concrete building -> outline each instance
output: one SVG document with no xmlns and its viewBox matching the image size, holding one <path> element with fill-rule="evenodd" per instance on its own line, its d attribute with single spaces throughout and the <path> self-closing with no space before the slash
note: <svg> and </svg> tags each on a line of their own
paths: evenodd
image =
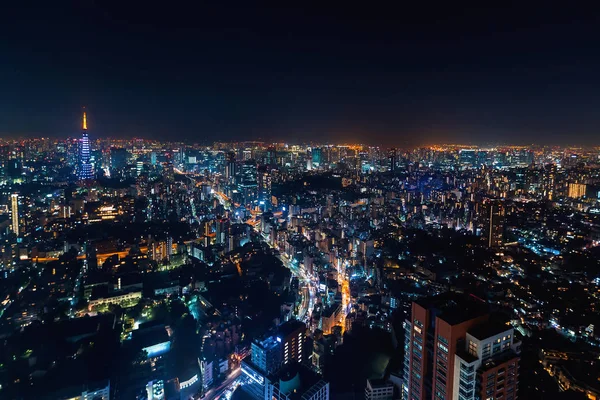
<svg viewBox="0 0 600 400">
<path fill-rule="evenodd" d="M 365 389 L 365 400 L 392 400 L 394 393 L 394 385 L 391 383 L 384 380 L 371 380 L 367 379 L 367 385 Z"/>
</svg>

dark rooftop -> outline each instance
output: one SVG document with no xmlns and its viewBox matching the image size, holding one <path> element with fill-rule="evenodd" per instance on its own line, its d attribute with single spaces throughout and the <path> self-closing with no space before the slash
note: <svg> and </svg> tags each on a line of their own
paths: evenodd
<svg viewBox="0 0 600 400">
<path fill-rule="evenodd" d="M 295 320 L 290 320 L 280 325 L 278 329 L 279 335 L 284 336 L 284 337 L 300 329 L 306 329 L 306 325 L 302 322 L 294 319 Z"/>
<path fill-rule="evenodd" d="M 147 329 L 142 331 L 138 330 L 134 330 L 132 333 L 132 340 L 135 346 L 139 348 L 144 348 L 169 341 L 170 339 L 166 329 L 164 327 L 161 329 Z"/>
<path fill-rule="evenodd" d="M 460 294 L 452 292 L 448 292 L 440 295 L 417 300 L 416 303 L 425 308 L 431 311 L 437 316 L 451 325 L 456 325 L 474 318 L 483 316 L 489 313 L 489 308 L 485 302 L 472 295 Z"/>
<path fill-rule="evenodd" d="M 469 363 L 471 363 L 479 359 L 464 349 L 459 349 L 458 351 L 457 349 L 456 355 L 458 356 L 466 362 Z"/>
<path fill-rule="evenodd" d="M 326 318 L 330 318 L 334 313 L 338 312 L 338 309 L 341 309 L 341 304 L 337 303 L 335 303 L 326 309 L 322 312 L 322 316 Z"/>
<path fill-rule="evenodd" d="M 484 340 L 488 338 L 496 335 L 506 331 L 512 329 L 512 326 L 503 323 L 495 320 L 494 320 L 475 326 L 468 330 L 468 333 L 474 337 L 480 340 Z"/>
</svg>

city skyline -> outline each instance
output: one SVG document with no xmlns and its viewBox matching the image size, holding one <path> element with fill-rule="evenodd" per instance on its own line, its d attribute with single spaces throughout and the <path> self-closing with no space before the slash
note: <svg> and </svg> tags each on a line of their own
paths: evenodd
<svg viewBox="0 0 600 400">
<path fill-rule="evenodd" d="M 600 74 L 600 13 L 585 8 L 517 3 L 464 5 L 456 2 L 256 5 L 251 2 L 170 2 L 80 0 L 71 2 L 10 3 L 1 7 L 0 71 L 0 398 L 20 400 L 338 400 L 439 400 L 600 399 Z"/>
</svg>

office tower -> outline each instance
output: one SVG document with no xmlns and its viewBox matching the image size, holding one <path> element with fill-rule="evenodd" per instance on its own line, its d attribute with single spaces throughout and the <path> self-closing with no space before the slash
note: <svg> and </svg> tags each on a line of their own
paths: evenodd
<svg viewBox="0 0 600 400">
<path fill-rule="evenodd" d="M 174 180 L 175 175 L 173 162 L 169 161 L 163 165 L 163 175 L 166 181 L 169 182 L 173 182 Z"/>
<path fill-rule="evenodd" d="M 260 170 L 258 173 L 258 198 L 259 202 L 270 203 L 271 199 L 271 177 L 269 171 L 265 170 Z"/>
<path fill-rule="evenodd" d="M 389 169 L 392 173 L 396 170 L 397 164 L 397 149 L 393 148 L 391 148 L 388 152 L 388 159 Z"/>
<path fill-rule="evenodd" d="M 461 165 L 470 166 L 474 166 L 477 162 L 477 153 L 475 150 L 471 149 L 462 149 L 459 153 L 459 161 Z"/>
<path fill-rule="evenodd" d="M 296 320 L 290 320 L 279 326 L 278 333 L 278 337 L 281 341 L 282 345 L 282 356 L 283 364 L 285 365 L 296 362 L 301 364 L 305 358 L 303 356 L 304 349 L 303 347 L 305 340 L 306 325 L 300 321 Z"/>
<path fill-rule="evenodd" d="M 291 400 L 295 399 L 310 400 L 329 400 L 329 384 L 323 381 L 320 376 L 310 369 L 302 364 L 301 356 L 306 327 L 301 321 L 292 320 L 280 325 L 278 334 L 260 341 L 253 341 L 251 349 L 251 361 L 246 358 L 241 362 L 241 370 L 250 380 L 240 388 L 251 398 L 258 400 L 270 399 L 277 400 Z"/>
<path fill-rule="evenodd" d="M 257 177 L 257 166 L 255 162 L 251 160 L 242 163 L 241 174 L 242 184 L 249 184 L 256 185 Z"/>
<path fill-rule="evenodd" d="M 240 173 L 239 178 L 239 182 L 238 187 L 243 197 L 243 202 L 246 204 L 256 200 L 257 196 L 257 167 L 256 163 L 252 160 L 248 160 L 242 164 Z"/>
<path fill-rule="evenodd" d="M 277 165 L 277 159 L 276 150 L 275 146 L 269 146 L 266 152 L 265 163 L 265 164 L 269 166 L 273 166 Z"/>
<path fill-rule="evenodd" d="M 568 197 L 578 199 L 576 198 L 580 198 L 585 197 L 586 193 L 586 188 L 587 188 L 586 184 L 578 183 L 570 183 L 568 187 Z"/>
<path fill-rule="evenodd" d="M 241 364 L 241 371 L 248 379 L 247 383 L 239 387 L 245 394 L 244 398 L 259 400 L 328 400 L 330 391 L 329 387 L 329 383 L 322 380 L 319 375 L 305 367 L 297 364 L 284 368 L 274 374 L 266 374 L 260 371 L 253 363 L 243 360 Z"/>
<path fill-rule="evenodd" d="M 18 200 L 18 194 L 11 194 L 11 224 L 13 233 L 17 236 L 19 235 L 19 221 Z"/>
<path fill-rule="evenodd" d="M 482 205 L 483 217 L 483 228 L 482 230 L 488 247 L 492 248 L 501 246 L 503 243 L 504 219 L 504 207 L 501 201 L 498 200 L 486 199 Z"/>
<path fill-rule="evenodd" d="M 90 143 L 87 131 L 87 119 L 86 112 L 83 112 L 83 116 L 82 137 L 80 141 L 79 162 L 79 172 L 78 176 L 80 180 L 88 180 L 92 179 L 92 165 L 90 161 Z"/>
<path fill-rule="evenodd" d="M 228 154 L 227 152 L 226 177 L 229 183 L 234 183 L 237 172 L 236 156 L 234 152 L 229 152 Z"/>
<path fill-rule="evenodd" d="M 269 374 L 274 373 L 280 369 L 282 361 L 282 350 L 281 341 L 274 337 L 269 337 L 261 341 L 257 340 L 253 341 L 251 347 L 251 362 L 264 373 Z"/>
<path fill-rule="evenodd" d="M 543 173 L 542 182 L 543 188 L 543 195 L 545 199 L 550 200 L 554 200 L 555 182 L 557 172 L 557 168 L 555 164 L 549 164 L 544 166 Z"/>
<path fill-rule="evenodd" d="M 128 151 L 124 148 L 119 148 L 113 147 L 110 149 L 111 165 L 111 169 L 116 172 L 119 172 L 127 166 L 128 158 Z"/>
<path fill-rule="evenodd" d="M 320 148 L 313 148 L 312 151 L 312 164 L 314 168 L 317 168 L 321 166 L 322 160 L 322 149 Z"/>
<path fill-rule="evenodd" d="M 218 244 L 224 244 L 227 242 L 227 238 L 229 229 L 229 220 L 225 218 L 220 218 L 215 221 L 215 243 Z"/>
<path fill-rule="evenodd" d="M 484 302 L 470 296 L 465 296 L 453 293 L 448 293 L 413 302 L 410 320 L 405 321 L 405 348 L 403 398 L 413 400 L 443 400 L 458 399 L 463 400 L 496 398 L 515 400 L 518 382 L 518 367 L 520 343 L 514 341 L 514 332 L 512 327 L 490 318 L 488 308 Z"/>
<path fill-rule="evenodd" d="M 150 159 L 151 165 L 154 166 L 157 164 L 157 155 L 155 151 L 151 152 Z"/>
</svg>

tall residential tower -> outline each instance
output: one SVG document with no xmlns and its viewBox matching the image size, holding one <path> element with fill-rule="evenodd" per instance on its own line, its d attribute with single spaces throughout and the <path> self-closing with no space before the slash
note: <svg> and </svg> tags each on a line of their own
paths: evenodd
<svg viewBox="0 0 600 400">
<path fill-rule="evenodd" d="M 517 395 L 520 343 L 514 340 L 514 331 L 512 327 L 491 317 L 486 304 L 473 297 L 449 293 L 413 302 L 411 319 L 405 322 L 405 349 L 403 399 L 416 400 L 464 400 L 487 399 L 515 400 Z"/>
</svg>

